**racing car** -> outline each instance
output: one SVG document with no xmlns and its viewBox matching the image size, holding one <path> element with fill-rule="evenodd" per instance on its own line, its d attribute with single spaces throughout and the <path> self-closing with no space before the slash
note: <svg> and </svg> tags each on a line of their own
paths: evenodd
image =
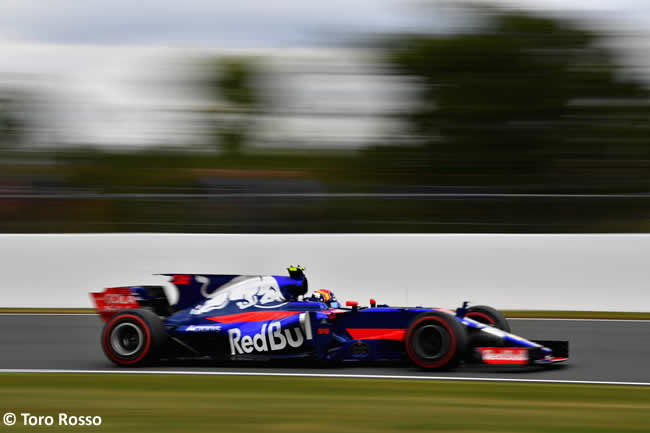
<svg viewBox="0 0 650 433">
<path fill-rule="evenodd" d="M 188 274 L 159 274 L 171 278 L 166 291 L 164 286 L 139 286 L 113 287 L 91 294 L 97 310 L 105 323 L 101 337 L 101 345 L 107 357 L 118 366 L 136 366 L 155 363 L 164 359 L 211 358 L 217 360 L 233 360 L 310 359 L 328 362 L 403 360 L 425 369 L 440 370 L 452 369 L 462 363 L 472 363 L 527 366 L 556 364 L 568 359 L 568 341 L 532 341 L 511 333 L 509 324 L 500 312 L 488 306 L 468 306 L 467 302 L 454 311 L 441 308 L 410 308 L 379 305 L 372 298 L 366 308 L 352 300 L 342 306 L 330 290 L 317 290 L 308 296 L 308 281 L 302 266 L 290 266 L 285 276 Z M 169 296 L 169 287 L 177 292 Z"/>
</svg>

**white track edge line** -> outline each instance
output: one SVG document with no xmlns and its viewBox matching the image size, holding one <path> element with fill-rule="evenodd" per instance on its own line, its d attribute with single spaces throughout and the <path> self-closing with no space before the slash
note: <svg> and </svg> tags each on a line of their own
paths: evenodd
<svg viewBox="0 0 650 433">
<path fill-rule="evenodd" d="M 291 377 L 324 378 L 367 379 L 401 379 L 405 380 L 460 381 L 499 382 L 564 384 L 597 385 L 649 386 L 650 382 L 599 381 L 579 380 L 529 379 L 492 378 L 443 376 L 381 375 L 359 374 L 329 374 L 307 373 L 280 373 L 246 372 L 200 371 L 192 372 L 188 371 L 132 370 L 113 370 L 45 369 L 0 369 L 0 373 L 29 373 L 50 374 L 54 373 L 73 374 L 128 374 L 161 375 L 185 375 L 208 376 L 246 376 L 269 377 Z"/>
<path fill-rule="evenodd" d="M 600 319 L 578 318 L 528 318 L 523 317 L 519 318 L 506 318 L 508 321 L 513 320 L 518 320 L 541 321 L 573 321 L 596 322 L 641 322 L 650 323 L 650 319 Z"/>
</svg>

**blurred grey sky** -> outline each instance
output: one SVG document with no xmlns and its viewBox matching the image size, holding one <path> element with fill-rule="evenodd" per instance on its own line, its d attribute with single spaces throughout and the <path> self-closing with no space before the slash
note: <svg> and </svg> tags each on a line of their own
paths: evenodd
<svg viewBox="0 0 650 433">
<path fill-rule="evenodd" d="M 3 0 L 0 4 L 0 38 L 7 40 L 57 43 L 110 44 L 183 44 L 234 47 L 302 46 L 314 44 L 318 41 L 331 43 L 328 38 L 350 31 L 369 32 L 399 29 L 411 25 L 417 15 L 413 9 L 403 7 L 406 1 L 384 0 L 331 0 L 324 2 L 313 2 L 294 0 L 265 1 L 245 0 L 233 2 L 202 0 L 186 0 L 181 2 L 168 0 L 140 0 L 136 2 L 125 0 L 102 1 L 98 0 L 52 0 L 48 1 L 16 0 Z"/>
<path fill-rule="evenodd" d="M 301 0 L 276 0 L 272 2 L 257 0 L 241 0 L 234 2 L 207 0 L 185 0 L 181 2 L 169 0 L 82 0 L 3 0 L 0 4 L 0 40 L 76 44 L 181 44 L 235 47 L 302 46 L 316 44 L 331 44 L 333 40 L 350 32 L 367 33 L 402 30 L 422 24 L 442 28 L 448 24 L 449 19 L 440 15 L 440 11 L 429 14 L 421 12 L 430 5 L 445 3 L 425 0 L 331 0 L 320 2 L 312 2 Z M 650 1 L 644 0 L 496 0 L 488 3 L 568 11 L 591 15 L 608 20 L 621 30 L 644 30 L 650 26 Z M 453 0 L 446 0 L 449 4 L 458 3 Z"/>
<path fill-rule="evenodd" d="M 415 30 L 445 32 L 465 23 L 454 6 L 461 2 L 453 0 L 333 0 L 314 2 L 299 0 L 241 0 L 234 2 L 207 0 L 110 0 L 0 0 L 0 87 L 13 87 L 41 93 L 50 104 L 40 136 L 32 138 L 35 143 L 90 143 L 109 146 L 186 145 L 194 140 L 197 129 L 186 116 L 179 115 L 177 108 L 196 103 L 195 97 L 180 85 L 192 73 L 182 61 L 195 56 L 250 53 L 279 59 L 279 63 L 310 62 L 343 63 L 357 78 L 332 82 L 343 87 L 327 90 L 327 95 L 309 93 L 323 88 L 328 79 L 294 80 L 305 83 L 302 89 L 293 89 L 297 101 L 324 101 L 324 96 L 343 98 L 342 105 L 363 101 L 373 106 L 395 101 L 393 89 L 404 87 L 399 83 L 378 83 L 360 51 L 342 50 L 346 43 L 368 35 Z M 592 25 L 620 35 L 608 41 L 622 52 L 621 59 L 631 71 L 648 78 L 650 71 L 650 0 L 496 0 L 484 3 L 544 10 L 588 21 Z M 268 130 L 273 132 L 272 141 L 306 143 L 324 136 L 338 131 L 339 137 L 331 137 L 345 147 L 362 146 L 382 133 L 376 126 L 384 121 L 376 117 L 331 120 L 311 116 L 269 125 Z"/>
</svg>

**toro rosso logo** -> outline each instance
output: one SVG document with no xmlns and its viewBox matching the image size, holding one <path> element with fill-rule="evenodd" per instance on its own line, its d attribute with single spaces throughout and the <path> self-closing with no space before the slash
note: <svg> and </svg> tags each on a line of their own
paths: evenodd
<svg viewBox="0 0 650 433">
<path fill-rule="evenodd" d="M 238 277 L 210 293 L 206 292 L 209 283 L 209 279 L 201 276 L 196 276 L 197 281 L 202 282 L 201 293 L 204 297 L 209 298 L 205 302 L 191 310 L 190 313 L 194 315 L 202 314 L 217 309 L 222 309 L 234 302 L 239 309 L 245 309 L 254 306 L 261 308 L 275 308 L 285 304 L 286 300 L 283 296 L 277 281 L 272 277 Z"/>
<path fill-rule="evenodd" d="M 257 352 L 261 353 L 271 351 L 279 351 L 285 349 L 287 345 L 293 348 L 297 348 L 303 345 L 306 340 L 312 340 L 312 335 L 311 328 L 308 323 L 304 330 L 299 327 L 285 328 L 284 330 L 280 322 L 276 321 L 267 325 L 266 323 L 262 325 L 260 332 L 253 335 L 242 335 L 241 329 L 235 328 L 228 330 L 228 337 L 231 351 L 231 355 L 249 354 L 253 352 Z"/>
</svg>

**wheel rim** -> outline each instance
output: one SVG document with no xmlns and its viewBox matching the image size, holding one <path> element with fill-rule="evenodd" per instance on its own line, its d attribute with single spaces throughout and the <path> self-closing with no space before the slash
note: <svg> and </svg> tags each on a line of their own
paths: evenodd
<svg viewBox="0 0 650 433">
<path fill-rule="evenodd" d="M 439 326 L 432 324 L 428 324 L 422 326 L 415 330 L 413 341 L 414 342 L 413 349 L 418 357 L 425 360 L 434 360 L 439 358 L 447 353 L 449 349 L 450 340 L 447 332 Z"/>
<path fill-rule="evenodd" d="M 110 341 L 111 347 L 116 354 L 122 357 L 128 357 L 132 356 L 140 351 L 144 344 L 144 340 L 142 331 L 136 324 L 126 322 L 116 325 L 111 333 Z"/>
</svg>

